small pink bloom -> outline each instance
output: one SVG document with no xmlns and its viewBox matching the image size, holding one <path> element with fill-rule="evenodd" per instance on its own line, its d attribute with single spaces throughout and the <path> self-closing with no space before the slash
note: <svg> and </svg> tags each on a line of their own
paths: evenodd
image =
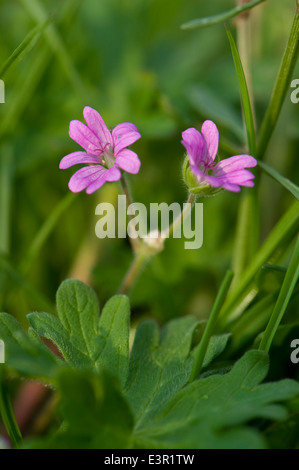
<svg viewBox="0 0 299 470">
<path fill-rule="evenodd" d="M 70 121 L 69 132 L 70 137 L 82 147 L 85 151 L 77 151 L 63 157 L 58 168 L 65 169 L 77 164 L 86 164 L 88 165 L 78 170 L 71 178 L 69 182 L 69 189 L 74 193 L 79 192 L 85 189 L 87 194 L 91 194 L 98 189 L 106 182 L 118 181 L 121 177 L 121 169 L 129 173 L 137 174 L 140 168 L 140 161 L 136 153 L 126 148 L 138 140 L 141 136 L 136 126 L 131 123 L 123 123 L 119 124 L 110 132 L 107 127 L 100 114 L 95 110 L 88 106 L 83 109 L 83 115 L 87 125 L 77 120 Z"/>
<path fill-rule="evenodd" d="M 196 177 L 199 184 L 205 183 L 215 188 L 223 187 L 224 189 L 235 192 L 240 192 L 240 186 L 245 186 L 250 187 L 254 186 L 254 175 L 249 171 L 245 169 L 257 166 L 257 162 L 251 155 L 239 155 L 228 158 L 217 163 L 214 161 L 218 150 L 219 138 L 219 133 L 215 124 L 211 121 L 204 121 L 200 132 L 194 128 L 189 128 L 181 134 L 183 138 L 182 143 L 186 149 L 189 161 L 190 169 Z"/>
</svg>

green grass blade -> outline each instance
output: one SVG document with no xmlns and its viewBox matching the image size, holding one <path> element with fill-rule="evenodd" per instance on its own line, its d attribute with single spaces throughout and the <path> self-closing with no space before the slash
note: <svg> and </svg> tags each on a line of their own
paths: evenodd
<svg viewBox="0 0 299 470">
<path fill-rule="evenodd" d="M 261 341 L 259 349 L 263 350 L 268 352 L 275 334 L 284 314 L 287 307 L 296 284 L 299 278 L 299 237 L 297 237 L 295 248 L 291 259 L 276 303 L 268 324 Z"/>
<path fill-rule="evenodd" d="M 236 44 L 232 35 L 228 27 L 226 27 L 226 31 L 229 41 L 234 62 L 238 80 L 244 115 L 245 125 L 246 130 L 247 134 L 247 138 L 249 151 L 252 156 L 255 156 L 256 150 L 256 145 L 254 123 L 253 115 L 248 88 L 244 71 L 238 50 Z"/>
<path fill-rule="evenodd" d="M 35 289 L 12 265 L 8 259 L 0 254 L 0 271 L 12 281 L 14 285 L 19 287 L 26 292 L 31 300 L 36 303 L 39 309 L 52 313 L 56 311 L 55 310 L 52 305 L 45 296 Z M 1 301 L 1 295 L 0 298 Z"/>
<path fill-rule="evenodd" d="M 299 187 L 294 183 L 285 177 L 283 176 L 277 171 L 265 163 L 261 161 L 258 161 L 258 164 L 264 172 L 280 184 L 289 191 L 295 196 L 295 198 L 299 200 Z"/>
<path fill-rule="evenodd" d="M 257 205 L 256 188 L 251 189 L 243 189 L 242 196 L 240 202 L 237 228 L 236 239 L 234 246 L 234 250 L 232 264 L 232 268 L 235 274 L 232 286 L 236 285 L 242 273 L 246 267 L 250 258 L 257 248 L 257 242 L 259 238 L 259 226 Z M 237 75 L 242 105 L 243 111 L 244 127 L 246 130 L 247 143 L 250 155 L 255 156 L 256 152 L 256 144 L 254 120 L 250 97 L 245 75 L 239 52 L 230 30 L 226 26 L 226 30 L 230 45 L 236 71 Z"/>
<path fill-rule="evenodd" d="M 279 116 L 282 106 L 290 85 L 292 77 L 299 53 L 299 4 L 297 0 L 297 6 L 295 16 L 286 48 L 272 93 L 269 104 L 262 123 L 258 141 L 257 154 L 257 159 L 262 159 L 265 153 Z"/>
<path fill-rule="evenodd" d="M 41 227 L 34 239 L 29 249 L 26 257 L 24 261 L 21 266 L 22 272 L 27 271 L 40 252 L 41 249 L 50 234 L 56 225 L 59 219 L 63 214 L 69 207 L 74 200 L 77 194 L 72 193 L 68 193 L 57 205 Z"/>
<path fill-rule="evenodd" d="M 201 339 L 199 348 L 196 354 L 193 367 L 190 375 L 189 382 L 194 381 L 199 376 L 203 363 L 210 339 L 214 331 L 215 324 L 217 320 L 218 316 L 227 294 L 233 277 L 233 272 L 228 270 L 221 285 L 219 290 L 211 312 L 206 326 L 203 335 Z"/>
<path fill-rule="evenodd" d="M 280 246 L 292 239 L 299 229 L 299 203 L 297 200 L 278 222 L 262 246 L 244 272 L 241 279 L 227 298 L 220 316 L 221 319 L 227 321 L 231 320 L 235 317 L 234 312 L 239 301 L 245 296 L 254 280 L 256 275 L 261 268 L 270 258 Z"/>
<path fill-rule="evenodd" d="M 13 167 L 12 152 L 11 147 L 7 145 L 3 145 L 1 150 L 0 163 L 0 253 L 9 253 L 10 223 L 10 210 L 11 206 L 12 184 L 12 177 Z"/>
<path fill-rule="evenodd" d="M 22 443 L 22 436 L 20 431 L 16 420 L 11 402 L 9 398 L 4 380 L 4 366 L 0 364 L 0 413 L 4 425 L 8 435 L 14 448 L 18 448 Z"/>
<path fill-rule="evenodd" d="M 14 62 L 22 57 L 27 50 L 28 53 L 35 40 L 39 37 L 42 32 L 50 22 L 53 19 L 49 19 L 32 29 L 25 38 L 17 48 L 13 52 L 6 61 L 0 71 L 0 77 L 3 77 L 7 71 L 14 63 Z"/>
<path fill-rule="evenodd" d="M 218 14 L 208 17 L 197 19 L 195 19 L 181 25 L 181 29 L 190 29 L 206 27 L 214 25 L 219 23 L 224 22 L 254 7 L 264 2 L 266 0 L 254 0 L 244 5 L 233 8 L 223 13 Z"/>
<path fill-rule="evenodd" d="M 68 53 L 60 36 L 54 25 L 50 25 L 45 32 L 45 37 L 49 46 L 56 56 L 60 63 L 66 75 L 69 79 L 74 89 L 82 99 L 82 97 L 86 96 L 86 88 Z M 41 24 L 45 22 L 47 18 L 47 13 L 40 1 L 36 0 L 19 0 L 24 6 L 30 16 L 39 24 Z"/>
</svg>

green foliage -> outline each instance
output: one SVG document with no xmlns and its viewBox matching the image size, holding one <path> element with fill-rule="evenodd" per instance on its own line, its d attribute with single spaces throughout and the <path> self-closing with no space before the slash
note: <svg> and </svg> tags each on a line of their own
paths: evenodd
<svg viewBox="0 0 299 470">
<path fill-rule="evenodd" d="M 63 419 L 63 426 L 59 431 L 47 439 L 30 442 L 25 445 L 33 448 L 76 449 L 80 448 L 99 449 L 123 449 L 129 447 L 134 423 L 133 417 L 129 407 L 119 388 L 117 381 L 107 372 L 103 372 L 99 375 L 94 375 L 90 373 L 69 370 L 58 376 L 57 382 L 60 398 L 60 412 Z"/>
<path fill-rule="evenodd" d="M 298 448 L 298 365 L 290 363 L 290 341 L 298 335 L 298 262 L 289 255 L 299 226 L 298 185 L 298 145 L 297 106 L 289 100 L 290 80 L 298 74 L 298 11 L 295 0 L 253 1 L 233 9 L 232 0 L 223 0 L 220 13 L 213 11 L 214 5 L 203 0 L 153 0 L 149 1 L 89 0 L 22 0 L 0 4 L 0 69 L 5 72 L 5 103 L 0 104 L 0 310 L 12 313 L 0 313 L 0 337 L 5 343 L 6 365 L 0 365 L 0 401 L 2 420 L 13 446 L 20 447 L 21 437 L 12 407 L 15 392 L 22 390 L 23 377 L 48 383 L 55 398 L 43 436 L 26 437 L 24 447 L 75 448 Z M 167 240 L 164 251 L 147 263 L 130 293 L 131 325 L 128 297 L 115 295 L 133 258 L 128 240 L 98 240 L 94 233 L 96 203 L 104 201 L 117 204 L 118 185 L 108 184 L 92 196 L 68 194 L 67 182 L 72 170 L 61 172 L 58 168 L 61 157 L 79 148 L 68 136 L 69 120 L 82 118 L 82 108 L 87 104 L 98 110 L 110 127 L 125 121 L 135 122 L 142 135 L 135 148 L 142 162 L 140 174 L 127 178 L 137 202 L 185 202 L 187 194 L 180 175 L 185 152 L 180 144 L 181 132 L 188 127 L 199 128 L 205 119 L 213 119 L 220 130 L 219 158 L 246 153 L 245 136 L 260 160 L 254 187 L 237 195 L 225 191 L 204 203 L 204 242 L 201 250 L 184 250 L 182 239 Z M 232 264 L 235 277 L 219 317 L 204 338 L 202 329 L 211 319 L 211 312 L 223 275 Z M 240 86 L 238 90 L 230 49 L 223 26 L 180 32 L 180 25 L 197 16 L 204 18 L 187 24 L 188 28 L 211 25 L 239 16 L 230 25 L 230 41 Z M 246 17 L 253 37 L 243 39 L 252 55 L 246 58 L 239 42 Z M 258 349 L 263 333 L 267 330 L 272 341 L 269 356 Z M 204 353 L 201 369 L 189 384 L 196 358 Z M 80 278 L 95 289 L 74 279 L 65 280 L 58 289 L 55 315 L 55 291 L 64 278 Z M 246 82 L 254 99 L 254 127 Z M 246 123 L 242 127 L 242 104 Z"/>
<path fill-rule="evenodd" d="M 234 366 L 230 372 L 224 375 L 217 375 L 198 380 L 177 392 L 168 403 L 159 410 L 153 420 L 139 426 L 136 438 L 136 442 L 141 446 L 145 445 L 151 448 L 201 448 L 205 449 L 230 448 L 262 448 L 266 445 L 257 429 L 243 426 L 253 419 L 261 418 L 282 420 L 287 416 L 286 410 L 277 403 L 299 395 L 299 383 L 287 380 L 276 383 L 259 384 L 266 376 L 268 368 L 268 359 L 266 354 L 253 350 L 244 355 Z"/>
<path fill-rule="evenodd" d="M 60 361 L 47 349 L 36 335 L 33 330 L 29 330 L 28 336 L 14 317 L 6 313 L 0 313 L 0 338 L 4 341 L 5 347 L 5 352 L 6 364 L 13 369 L 27 376 L 37 377 L 51 379 L 57 370 Z"/>
<path fill-rule="evenodd" d="M 131 352 L 129 356 L 129 311 L 128 298 L 124 296 L 114 296 L 107 302 L 99 318 L 99 306 L 94 290 L 81 282 L 71 279 L 63 282 L 57 292 L 58 318 L 46 313 L 33 313 L 28 316 L 32 327 L 27 335 L 14 318 L 7 314 L 1 313 L 0 334 L 7 347 L 7 366 L 29 376 L 40 376 L 55 387 L 59 401 L 57 416 L 62 425 L 43 439 L 29 439 L 23 446 L 33 448 L 204 448 L 264 448 L 268 444 L 257 426 L 248 426 L 252 420 L 264 419 L 273 421 L 288 418 L 287 410 L 280 404 L 299 395 L 299 383 L 288 379 L 278 382 L 261 384 L 268 372 L 268 357 L 265 352 L 253 350 L 248 352 L 226 371 L 214 361 L 224 352 L 230 335 L 214 335 L 210 339 L 203 363 L 204 372 L 210 366 L 209 376 L 202 375 L 190 384 L 188 381 L 203 337 L 200 331 L 202 324 L 192 317 L 179 318 L 170 322 L 160 330 L 154 321 L 144 321 L 137 327 Z M 37 337 L 37 333 L 52 340 L 59 347 L 66 360 L 66 364 L 55 357 Z"/>
<path fill-rule="evenodd" d="M 115 296 L 106 303 L 99 320 L 99 304 L 95 292 L 82 282 L 75 280 L 65 280 L 57 291 L 57 304 L 58 318 L 46 313 L 33 313 L 28 315 L 31 326 L 40 335 L 53 341 L 60 350 L 68 363 L 72 366 L 79 368 L 92 368 L 99 370 L 104 367 L 118 375 L 124 380 L 127 374 L 128 362 L 129 310 L 128 299 L 124 296 Z"/>
</svg>

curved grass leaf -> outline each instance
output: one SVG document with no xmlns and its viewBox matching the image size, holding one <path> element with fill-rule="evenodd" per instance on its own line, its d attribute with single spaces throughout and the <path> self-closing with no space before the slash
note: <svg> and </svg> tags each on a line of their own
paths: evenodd
<svg viewBox="0 0 299 470">
<path fill-rule="evenodd" d="M 208 17 L 197 19 L 195 19 L 181 25 L 181 29 L 187 29 L 200 28 L 214 25 L 219 23 L 224 22 L 254 7 L 264 2 L 266 0 L 254 0 L 241 6 L 236 7 L 223 13 L 218 14 Z"/>
<path fill-rule="evenodd" d="M 257 156 L 258 159 L 262 159 L 266 151 L 277 121 L 285 98 L 289 88 L 299 53 L 299 11 L 298 0 L 294 19 L 288 41 L 275 84 L 271 95 L 270 102 L 268 106 L 262 123 L 258 141 Z"/>
<path fill-rule="evenodd" d="M 299 200 L 299 187 L 294 183 L 287 178 L 283 176 L 277 171 L 265 163 L 259 160 L 258 164 L 263 171 L 289 191 Z"/>
<path fill-rule="evenodd" d="M 226 27 L 226 31 L 229 41 L 233 58 L 238 79 L 239 87 L 243 109 L 244 112 L 245 126 L 247 134 L 247 138 L 249 151 L 252 156 L 255 156 L 256 152 L 255 132 L 253 114 L 245 75 L 239 53 L 233 37 L 228 27 Z"/>
<path fill-rule="evenodd" d="M 292 239 L 299 229 L 299 202 L 297 200 L 282 217 L 273 229 L 261 248 L 256 254 L 242 275 L 242 276 L 232 292 L 229 294 L 227 299 L 220 314 L 221 319 L 227 321 L 231 320 L 240 314 L 237 303 L 240 305 L 240 299 L 244 299 L 254 283 L 255 277 L 261 268 L 270 258 L 281 245 Z"/>
<path fill-rule="evenodd" d="M 27 50 L 28 53 L 33 45 L 33 43 L 37 40 L 39 36 L 53 19 L 49 18 L 41 24 L 32 29 L 21 43 L 13 52 L 6 61 L 2 67 L 0 71 L 0 77 L 3 77 L 7 71 L 13 64 L 16 60 L 21 59 L 24 55 Z"/>
<path fill-rule="evenodd" d="M 259 348 L 268 352 L 270 348 L 273 338 L 281 321 L 286 309 L 296 284 L 299 278 L 299 237 L 297 237 L 297 240 L 292 257 L 283 282 L 279 295 L 272 314 L 262 339 Z"/>
</svg>

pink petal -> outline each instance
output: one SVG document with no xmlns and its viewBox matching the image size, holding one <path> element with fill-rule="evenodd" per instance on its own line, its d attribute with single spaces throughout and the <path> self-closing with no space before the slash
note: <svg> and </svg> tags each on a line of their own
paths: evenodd
<svg viewBox="0 0 299 470">
<path fill-rule="evenodd" d="M 198 130 L 194 128 L 190 128 L 181 133 L 183 138 L 181 142 L 186 149 L 189 158 L 190 164 L 195 165 L 199 165 L 205 157 L 206 153 L 206 145 L 204 140 L 202 136 Z"/>
<path fill-rule="evenodd" d="M 129 173 L 136 174 L 139 172 L 140 167 L 141 163 L 136 153 L 128 149 L 122 149 L 118 154 L 116 158 L 116 163 L 120 168 Z"/>
<path fill-rule="evenodd" d="M 110 182 L 119 180 L 121 177 L 121 172 L 115 167 L 113 167 L 107 170 L 105 168 L 105 173 L 100 176 L 97 180 L 93 182 L 87 187 L 86 192 L 88 194 L 90 194 L 94 192 L 101 187 L 102 187 L 105 182 Z"/>
<path fill-rule="evenodd" d="M 141 138 L 141 136 L 139 132 L 133 131 L 122 135 L 124 136 L 119 138 L 115 144 L 114 148 L 116 157 L 121 150 L 137 141 L 137 140 Z"/>
<path fill-rule="evenodd" d="M 220 171 L 221 169 L 221 173 L 225 173 L 237 170 L 241 170 L 241 169 L 254 167 L 258 164 L 257 163 L 256 159 L 249 155 L 237 155 L 239 156 L 234 156 L 221 161 L 217 163 L 214 169 L 216 174 L 220 173 L 219 169 Z"/>
<path fill-rule="evenodd" d="M 201 132 L 205 140 L 207 147 L 208 154 L 210 158 L 210 159 L 215 160 L 215 158 L 217 154 L 219 142 L 219 132 L 216 125 L 212 121 L 206 120 L 203 124 L 201 128 Z"/>
<path fill-rule="evenodd" d="M 249 179 L 254 179 L 254 175 L 248 170 L 242 169 L 244 170 L 240 170 L 222 174 L 215 175 L 215 177 L 221 178 L 229 181 L 236 182 L 239 184 L 237 181 L 245 181 Z"/>
<path fill-rule="evenodd" d="M 100 163 L 100 162 L 99 158 L 95 156 L 82 151 L 77 151 L 64 156 L 60 162 L 59 167 L 61 169 L 66 169 L 72 166 L 77 164 L 90 163 Z"/>
<path fill-rule="evenodd" d="M 224 183 L 223 186 L 223 188 L 229 191 L 234 192 L 240 192 L 241 189 L 240 186 L 239 186 L 235 184 L 228 183 Z"/>
<path fill-rule="evenodd" d="M 99 139 L 86 125 L 81 122 L 77 120 L 70 121 L 69 132 L 70 137 L 89 153 L 95 154 L 99 153 L 99 149 L 101 149 L 102 145 Z"/>
<path fill-rule="evenodd" d="M 111 134 L 101 116 L 97 111 L 90 107 L 86 106 L 83 111 L 83 115 L 86 122 L 88 126 L 97 137 L 101 141 L 103 145 L 108 144 L 112 146 L 112 139 Z"/>
<path fill-rule="evenodd" d="M 135 125 L 131 123 L 126 122 L 124 123 L 118 124 L 112 131 L 112 136 L 114 144 L 115 145 L 119 139 L 123 137 L 126 134 L 133 132 L 139 132 L 137 127 Z"/>
<path fill-rule="evenodd" d="M 114 164 L 114 166 L 108 169 L 106 173 L 106 181 L 112 182 L 117 181 L 121 178 L 121 172 Z"/>
<path fill-rule="evenodd" d="M 79 192 L 86 188 L 96 181 L 101 181 L 104 177 L 107 170 L 99 165 L 94 165 L 82 168 L 75 173 L 71 178 L 69 182 L 69 189 L 73 192 Z M 105 179 L 101 185 L 106 181 Z"/>
</svg>

